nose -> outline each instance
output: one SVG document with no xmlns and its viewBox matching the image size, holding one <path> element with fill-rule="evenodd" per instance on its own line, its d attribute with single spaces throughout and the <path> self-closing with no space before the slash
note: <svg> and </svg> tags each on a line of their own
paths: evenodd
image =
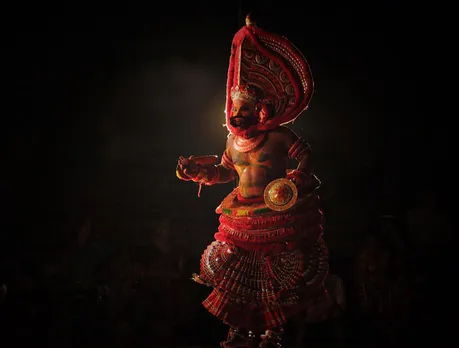
<svg viewBox="0 0 459 348">
<path fill-rule="evenodd" d="M 244 117 L 248 115 L 247 114 L 246 109 L 242 108 L 237 108 L 234 114 L 234 116 L 240 117 Z"/>
</svg>

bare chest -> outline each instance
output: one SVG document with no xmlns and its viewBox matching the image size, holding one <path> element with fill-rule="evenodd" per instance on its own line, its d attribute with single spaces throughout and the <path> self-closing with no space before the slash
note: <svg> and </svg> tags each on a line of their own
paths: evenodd
<svg viewBox="0 0 459 348">
<path fill-rule="evenodd" d="M 270 141 L 269 142 L 269 138 L 263 145 L 256 149 L 248 152 L 240 152 L 233 148 L 231 149 L 231 153 L 234 165 L 239 167 L 252 166 L 256 166 L 271 167 L 276 166 L 276 164 L 283 161 L 283 152 L 280 146 L 274 142 Z"/>
</svg>

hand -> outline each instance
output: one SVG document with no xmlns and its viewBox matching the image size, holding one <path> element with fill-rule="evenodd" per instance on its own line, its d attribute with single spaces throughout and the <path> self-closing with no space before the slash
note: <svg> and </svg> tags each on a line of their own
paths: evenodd
<svg viewBox="0 0 459 348">
<path fill-rule="evenodd" d="M 182 180 L 187 181 L 195 179 L 198 175 L 200 171 L 200 166 L 193 161 L 193 156 L 188 157 L 190 158 L 185 158 L 182 156 L 180 156 L 178 162 L 176 170 L 176 174 L 178 178 Z"/>
<path fill-rule="evenodd" d="M 294 183 L 298 189 L 303 189 L 309 186 L 311 183 L 310 175 L 307 174 L 299 170 L 291 170 L 287 175 L 287 179 L 288 179 Z"/>
</svg>

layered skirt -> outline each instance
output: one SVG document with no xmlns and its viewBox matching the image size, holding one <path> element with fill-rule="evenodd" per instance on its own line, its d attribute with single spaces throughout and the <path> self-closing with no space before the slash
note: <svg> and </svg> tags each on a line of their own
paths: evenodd
<svg viewBox="0 0 459 348">
<path fill-rule="evenodd" d="M 217 211 L 220 215 L 220 225 L 214 240 L 205 250 L 201 258 L 199 274 L 194 274 L 193 279 L 212 288 L 212 292 L 203 302 L 204 307 L 212 314 L 234 328 L 243 328 L 251 330 L 262 330 L 278 328 L 284 326 L 289 318 L 300 313 L 320 319 L 326 310 L 326 291 L 324 287 L 324 281 L 328 273 L 328 251 L 322 236 L 322 213 L 319 207 L 319 197 L 314 194 L 299 199 L 295 206 L 285 212 L 275 212 L 268 209 L 263 202 L 253 203 L 242 202 L 238 199 L 237 188 L 226 197 Z"/>
</svg>

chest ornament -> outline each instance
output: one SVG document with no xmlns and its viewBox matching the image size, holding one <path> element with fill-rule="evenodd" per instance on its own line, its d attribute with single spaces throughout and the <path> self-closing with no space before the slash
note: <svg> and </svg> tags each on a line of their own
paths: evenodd
<svg viewBox="0 0 459 348">
<path fill-rule="evenodd" d="M 238 151 L 243 153 L 248 152 L 252 150 L 261 144 L 264 140 L 267 134 L 265 133 L 261 133 L 260 135 L 247 139 L 240 137 L 236 136 L 234 142 L 234 148 Z"/>
</svg>

